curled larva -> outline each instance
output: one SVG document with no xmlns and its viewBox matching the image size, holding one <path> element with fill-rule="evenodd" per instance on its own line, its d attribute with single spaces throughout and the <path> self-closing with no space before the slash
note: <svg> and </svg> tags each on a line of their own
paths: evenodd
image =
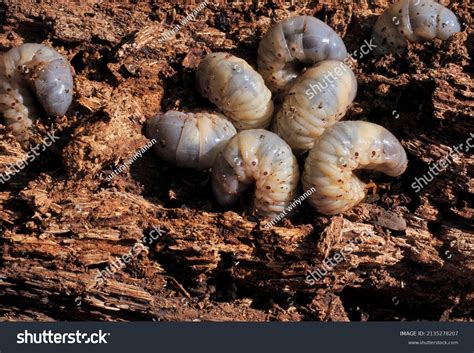
<svg viewBox="0 0 474 353">
<path fill-rule="evenodd" d="M 73 81 L 71 68 L 67 60 L 53 49 L 44 45 L 28 43 L 12 49 L 0 56 L 0 112 L 18 140 L 25 143 L 31 135 L 32 120 L 38 117 L 37 102 L 38 101 L 46 113 L 51 116 L 60 116 L 65 114 L 71 103 L 73 94 Z"/>
<path fill-rule="evenodd" d="M 290 148 L 282 139 L 272 132 L 260 129 L 242 131 L 232 138 L 224 149 L 218 156 L 213 168 L 212 179 L 213 190 L 216 198 L 221 205 L 230 205 L 236 202 L 240 194 L 252 184 L 255 183 L 255 190 L 253 208 L 258 214 L 265 216 L 274 216 L 284 211 L 289 204 L 294 198 L 299 179 L 299 172 L 297 162 Z"/>
<path fill-rule="evenodd" d="M 431 0 L 397 0 L 394 4 L 389 7 L 378 19 L 374 27 L 373 34 L 376 53 L 383 54 L 390 51 L 397 53 L 403 53 L 407 45 L 406 40 L 413 42 L 429 41 L 438 38 L 444 40 L 448 39 L 453 33 L 457 33 L 461 30 L 459 22 L 454 13 L 442 5 Z"/>
<path fill-rule="evenodd" d="M 363 200 L 366 193 L 366 185 L 353 172 L 357 169 L 368 169 L 382 172 L 390 176 L 399 176 L 404 172 L 407 166 L 407 157 L 404 149 L 395 136 L 386 129 L 376 124 L 362 121 L 345 121 L 335 123 L 332 127 L 328 128 L 316 142 L 306 159 L 302 179 L 303 187 L 305 191 L 314 187 L 316 191 L 309 196 L 309 203 L 322 214 L 331 215 L 341 213 L 349 209 Z"/>
<path fill-rule="evenodd" d="M 227 117 L 231 119 L 238 130 L 260 128 L 264 128 L 269 125 L 273 112 L 273 103 L 271 100 L 271 93 L 265 85 L 261 76 L 245 61 L 232 55 L 225 53 L 213 53 L 206 56 L 199 65 L 196 75 L 198 84 L 198 88 L 202 95 L 207 98 L 221 110 Z"/>
<path fill-rule="evenodd" d="M 296 16 L 276 24 L 270 28 L 261 41 L 258 50 L 258 71 L 263 77 L 267 86 L 273 92 L 285 92 L 300 73 L 301 69 L 301 64 L 310 65 L 323 60 L 344 60 L 347 55 L 347 50 L 342 40 L 336 32 L 326 24 L 318 19 L 310 16 Z"/>
<path fill-rule="evenodd" d="M 295 82 L 286 96 L 280 109 L 276 115 L 273 125 L 273 130 L 291 146 L 295 154 L 300 154 L 312 148 L 315 139 L 321 135 L 326 128 L 332 125 L 344 115 L 356 96 L 357 88 L 357 80 L 351 69 L 342 62 L 330 60 L 321 62 L 306 71 Z"/>
<path fill-rule="evenodd" d="M 189 113 L 184 113 L 176 111 L 169 111 L 165 113 L 160 113 L 147 121 L 145 128 L 145 133 L 148 138 L 157 140 L 153 148 L 155 153 L 164 160 L 181 167 L 197 169 L 208 169 L 212 166 L 217 155 L 225 146 L 229 139 L 236 134 L 236 130 L 230 121 L 220 114 L 207 112 Z"/>
</svg>

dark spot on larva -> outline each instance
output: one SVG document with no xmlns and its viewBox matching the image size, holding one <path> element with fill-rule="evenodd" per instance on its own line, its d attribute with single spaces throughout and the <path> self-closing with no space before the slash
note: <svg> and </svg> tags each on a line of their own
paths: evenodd
<svg viewBox="0 0 474 353">
<path fill-rule="evenodd" d="M 11 79 L 13 77 L 9 74 L 7 74 L 7 78 Z"/>
<path fill-rule="evenodd" d="M 261 139 L 265 139 L 263 138 L 265 137 L 262 133 L 259 138 Z"/>
<path fill-rule="evenodd" d="M 343 183 L 343 180 L 342 179 L 338 179 L 338 183 Z"/>
<path fill-rule="evenodd" d="M 360 155 L 359 154 L 358 152 L 355 152 L 355 156 L 356 158 Z"/>
<path fill-rule="evenodd" d="M 400 33 L 403 34 L 404 34 L 404 30 L 400 30 Z"/>
<path fill-rule="evenodd" d="M 251 162 L 252 166 L 256 166 L 257 162 L 256 164 L 256 161 L 252 161 L 252 164 Z"/>
<path fill-rule="evenodd" d="M 66 89 L 65 92 L 68 93 L 71 91 L 68 89 Z"/>
<path fill-rule="evenodd" d="M 11 107 L 14 107 L 16 104 L 14 101 L 11 105 Z"/>
<path fill-rule="evenodd" d="M 323 107 L 323 105 L 321 101 L 318 107 L 320 109 L 324 108 Z"/>
<path fill-rule="evenodd" d="M 277 56 L 281 58 L 282 57 L 281 53 L 278 53 Z"/>
<path fill-rule="evenodd" d="M 269 172 L 265 171 L 263 173 L 264 176 L 268 175 L 268 173 Z"/>
<path fill-rule="evenodd" d="M 373 158 L 376 154 L 376 151 L 372 151 L 372 156 Z"/>
<path fill-rule="evenodd" d="M 383 27 L 381 30 L 382 34 L 384 31 L 385 33 L 386 27 Z"/>
<path fill-rule="evenodd" d="M 7 92 L 11 92 L 11 88 L 7 88 L 6 90 Z"/>
<path fill-rule="evenodd" d="M 401 14 L 402 13 L 402 9 L 401 8 L 398 12 Z"/>
<path fill-rule="evenodd" d="M 271 190 L 271 187 L 270 186 L 266 186 L 267 191 L 268 190 Z"/>
<path fill-rule="evenodd" d="M 16 120 L 21 121 L 22 119 L 22 117 L 20 116 L 16 118 L 18 119 Z"/>
</svg>

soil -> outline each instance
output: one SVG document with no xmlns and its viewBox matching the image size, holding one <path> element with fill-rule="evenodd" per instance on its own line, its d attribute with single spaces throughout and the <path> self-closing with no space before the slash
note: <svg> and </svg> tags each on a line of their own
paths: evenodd
<svg viewBox="0 0 474 353">
<path fill-rule="evenodd" d="M 106 177 L 149 141 L 142 134 L 143 121 L 160 111 L 214 108 L 195 91 L 194 72 L 201 58 L 212 51 L 226 51 L 245 59 L 255 68 L 259 41 L 271 24 L 295 14 L 310 14 L 326 22 L 342 36 L 350 53 L 369 40 L 375 20 L 389 5 L 389 1 L 343 0 L 287 3 L 208 3 L 193 20 L 182 26 L 173 38 L 160 40 L 199 5 L 194 2 L 174 6 L 166 2 L 65 2 L 16 0 L 0 2 L 0 51 L 28 42 L 43 43 L 52 46 L 69 59 L 75 71 L 75 96 L 73 105 L 65 117 L 39 119 L 36 123 L 35 143 L 40 143 L 51 131 L 61 138 L 0 188 L 0 319 L 4 321 L 100 320 L 211 321 L 302 321 L 431 320 L 474 321 L 474 191 L 472 150 L 456 154 L 447 167 L 417 194 L 411 185 L 456 146 L 466 141 L 474 131 L 473 2 L 454 0 L 448 4 L 462 22 L 462 32 L 445 41 L 409 45 L 407 55 L 376 57 L 369 54 L 352 62 L 360 86 L 353 106 L 344 119 L 372 121 L 386 127 L 400 139 L 409 156 L 409 168 L 402 177 L 368 176 L 377 186 L 366 202 L 340 216 L 321 217 L 305 201 L 294 215 L 268 230 L 263 227 L 266 221 L 247 212 L 248 196 L 232 209 L 221 209 L 213 199 L 208 171 L 200 172 L 179 169 L 158 159 L 150 150 L 109 182 Z M 27 155 L 5 126 L 0 124 L 0 172 Z M 308 272 L 322 267 L 322 262 L 351 247 L 351 252 L 319 281 L 307 281 Z M 116 258 L 125 256 L 145 236 L 141 252 L 128 257 L 124 268 L 112 269 Z M 96 279 L 98 272 L 109 269 L 111 275 L 104 281 Z M 352 239 L 359 239 L 359 245 L 350 247 Z"/>
</svg>

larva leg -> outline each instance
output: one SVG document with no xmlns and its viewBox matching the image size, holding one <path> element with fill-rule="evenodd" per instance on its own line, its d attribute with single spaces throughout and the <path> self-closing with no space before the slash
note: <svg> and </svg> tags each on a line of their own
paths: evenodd
<svg viewBox="0 0 474 353">
<path fill-rule="evenodd" d="M 257 129 L 243 131 L 234 136 L 217 158 L 213 170 L 212 181 L 214 194 L 219 203 L 223 205 L 230 205 L 236 202 L 239 195 L 252 184 L 255 183 L 255 192 L 253 206 L 253 210 L 264 216 L 274 216 L 284 211 L 289 204 L 294 198 L 299 176 L 298 166 L 290 147 L 275 134 L 266 130 Z"/>
<path fill-rule="evenodd" d="M 399 176 L 404 172 L 407 166 L 407 157 L 405 151 L 396 137 L 383 127 L 372 123 L 361 121 L 344 121 L 335 124 L 326 130 L 317 141 L 306 159 L 302 181 L 304 190 L 310 190 L 313 186 L 316 190 L 310 197 L 308 202 L 321 213 L 330 215 L 341 213 L 351 208 L 363 200 L 366 194 L 366 186 L 353 172 L 357 169 L 368 169 L 382 172 L 390 176 Z"/>
</svg>

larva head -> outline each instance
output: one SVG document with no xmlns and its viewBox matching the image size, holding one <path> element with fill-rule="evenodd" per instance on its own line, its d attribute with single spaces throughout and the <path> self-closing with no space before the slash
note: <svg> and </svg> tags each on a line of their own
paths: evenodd
<svg viewBox="0 0 474 353">
<path fill-rule="evenodd" d="M 443 7 L 439 14 L 439 19 L 437 24 L 437 28 L 438 38 L 445 40 L 452 36 L 453 34 L 461 31 L 461 27 L 459 22 L 455 14 L 447 8 Z"/>
<path fill-rule="evenodd" d="M 318 19 L 311 16 L 299 16 L 290 18 L 282 23 L 283 32 L 289 48 L 296 59 L 307 64 L 312 64 L 324 60 L 344 60 L 347 55 L 347 51 L 343 41 L 336 32 L 325 23 Z"/>
<path fill-rule="evenodd" d="M 399 176 L 404 173 L 407 167 L 408 162 L 406 153 L 403 147 L 398 140 L 392 133 L 385 129 L 383 129 L 380 139 L 382 143 L 382 149 L 381 151 L 382 155 L 383 163 L 375 168 L 390 176 Z"/>
<path fill-rule="evenodd" d="M 36 66 L 34 74 L 32 76 L 34 86 L 38 100 L 47 114 L 53 116 L 61 116 L 65 114 L 71 104 L 73 96 L 73 80 L 70 67 L 68 63 L 64 58 L 61 57 L 54 60 Z"/>
<path fill-rule="evenodd" d="M 377 55 L 383 55 L 389 52 L 400 54 L 404 53 L 407 45 L 405 35 L 410 35 L 411 30 L 411 26 L 407 25 L 408 1 L 404 0 L 398 0 L 388 8 L 377 20 L 374 26 L 373 33 L 374 45 L 376 46 L 373 52 Z"/>
<path fill-rule="evenodd" d="M 287 92 L 293 81 L 301 71 L 303 65 L 310 65 L 323 60 L 344 60 L 347 56 L 347 51 L 343 41 L 333 29 L 323 22 L 311 16 L 295 16 L 276 24 L 269 29 L 262 39 L 259 46 L 258 53 L 258 70 L 263 77 L 265 82 L 272 92 L 276 93 Z"/>
<path fill-rule="evenodd" d="M 176 163 L 176 154 L 175 152 L 178 146 L 184 124 L 185 115 L 181 112 L 170 111 L 165 114 L 159 113 L 145 122 L 145 134 L 148 138 L 157 140 L 157 143 L 153 146 L 154 151 L 159 157 L 168 162 L 172 163 Z"/>
</svg>

